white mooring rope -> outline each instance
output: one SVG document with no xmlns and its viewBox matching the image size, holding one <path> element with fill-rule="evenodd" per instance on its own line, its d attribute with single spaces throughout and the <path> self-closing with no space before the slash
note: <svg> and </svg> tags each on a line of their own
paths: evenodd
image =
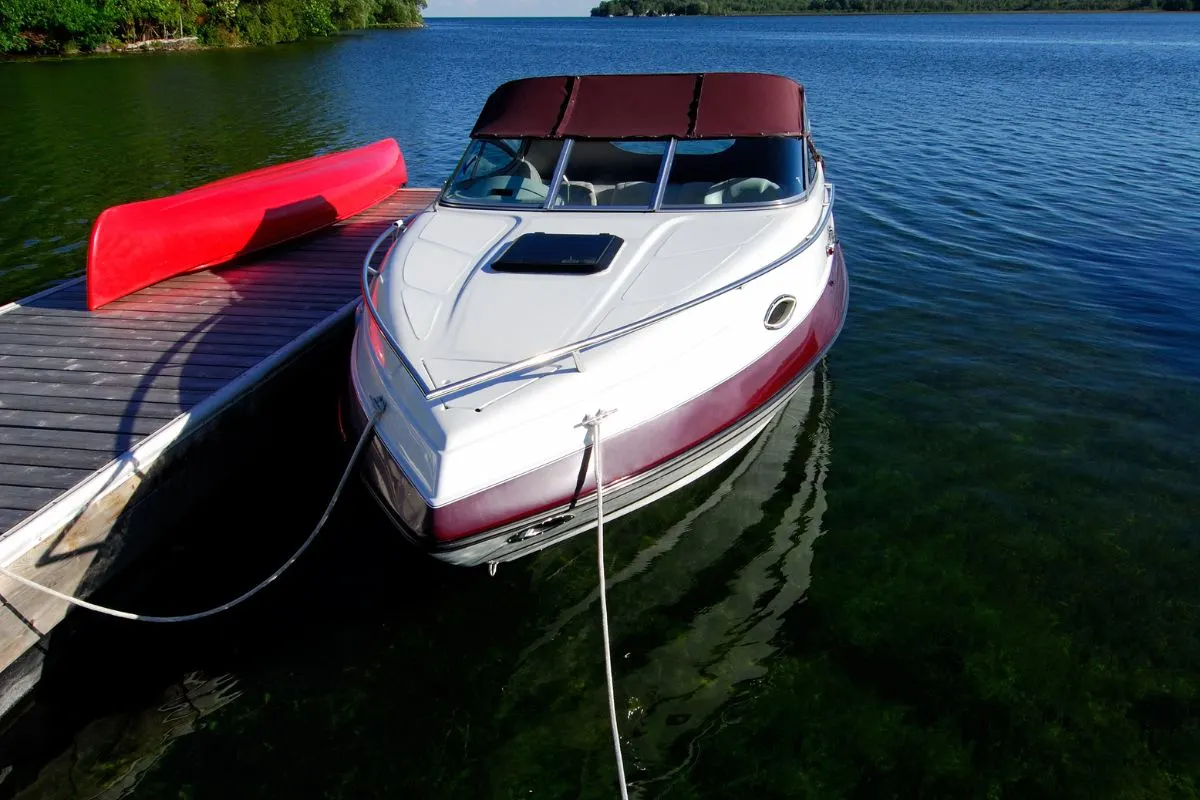
<svg viewBox="0 0 1200 800">
<path fill-rule="evenodd" d="M 602 449 L 600 421 L 610 415 L 612 411 L 598 411 L 595 415 L 588 417 L 583 423 L 591 431 L 596 483 L 597 515 L 597 539 L 599 586 L 607 693 L 611 728 L 620 790 L 621 800 L 628 800 L 628 795 L 616 708 L 606 594 L 606 582 L 604 532 Z"/>
<path fill-rule="evenodd" d="M 217 615 L 233 608 L 253 597 L 278 578 L 298 560 L 309 547 L 323 528 L 342 493 L 368 439 L 386 406 L 380 406 L 368 422 L 354 449 L 335 491 L 316 526 L 305 541 L 286 562 L 267 578 L 235 599 L 205 611 L 180 616 L 154 616 L 131 613 L 101 606 L 63 593 L 30 580 L 0 566 L 0 574 L 19 583 L 76 606 L 105 615 L 133 621 L 152 623 L 178 623 L 194 621 Z"/>
</svg>

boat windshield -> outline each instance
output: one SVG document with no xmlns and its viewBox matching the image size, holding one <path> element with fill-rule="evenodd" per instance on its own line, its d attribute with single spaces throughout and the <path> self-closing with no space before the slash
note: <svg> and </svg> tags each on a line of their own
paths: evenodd
<svg viewBox="0 0 1200 800">
<path fill-rule="evenodd" d="M 816 167 L 801 138 L 779 136 L 710 140 L 677 140 L 673 152 L 668 141 L 573 140 L 568 149 L 562 140 L 538 139 L 482 139 L 472 141 L 444 193 L 443 200 L 461 205 L 518 205 L 549 208 L 650 210 L 661 200 L 662 209 L 749 205 L 784 201 L 803 195 L 815 178 Z M 552 203 L 547 201 L 554 175 L 562 169 Z"/>
<path fill-rule="evenodd" d="M 536 139 L 481 139 L 472 141 L 445 190 L 444 199 L 452 202 L 477 205 L 521 205 L 538 207 L 545 204 L 549 186 L 564 145 L 562 140 Z"/>
</svg>

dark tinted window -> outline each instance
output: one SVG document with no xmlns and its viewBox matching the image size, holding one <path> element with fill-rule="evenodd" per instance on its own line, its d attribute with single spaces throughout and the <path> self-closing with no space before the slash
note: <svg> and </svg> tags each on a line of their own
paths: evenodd
<svg viewBox="0 0 1200 800">
<path fill-rule="evenodd" d="M 668 145 L 664 142 L 575 141 L 569 154 L 558 196 L 558 204 L 572 206 L 613 206 L 648 208 L 652 203 L 658 178 Z"/>
<path fill-rule="evenodd" d="M 445 193 L 445 200 L 473 204 L 513 204 L 539 206 L 545 203 L 553 173 L 563 146 L 561 141 L 537 139 L 488 140 L 472 140 Z"/>
<path fill-rule="evenodd" d="M 804 143 L 800 139 L 784 137 L 763 137 L 728 140 L 682 141 L 678 143 L 664 199 L 664 206 L 751 204 L 786 199 L 804 192 Z"/>
</svg>

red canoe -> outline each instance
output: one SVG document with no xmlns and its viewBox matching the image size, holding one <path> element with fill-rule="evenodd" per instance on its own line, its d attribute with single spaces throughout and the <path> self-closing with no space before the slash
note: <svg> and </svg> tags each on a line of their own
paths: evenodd
<svg viewBox="0 0 1200 800">
<path fill-rule="evenodd" d="M 93 309 L 172 276 L 222 264 L 242 255 L 301 236 L 354 215 L 378 203 L 406 184 L 408 171 L 396 140 L 386 139 L 364 147 L 273 166 L 230 177 L 171 196 L 112 207 L 102 212 L 93 226 L 88 251 L 87 276 L 88 308 Z"/>
</svg>

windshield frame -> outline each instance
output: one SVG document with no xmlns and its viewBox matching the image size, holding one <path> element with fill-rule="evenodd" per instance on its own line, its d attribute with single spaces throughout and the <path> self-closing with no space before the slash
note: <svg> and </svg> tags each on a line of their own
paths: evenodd
<svg viewBox="0 0 1200 800">
<path fill-rule="evenodd" d="M 481 210 L 571 212 L 598 213 L 633 213 L 737 211 L 776 208 L 804 203 L 812 196 L 813 188 L 824 179 L 824 165 L 810 135 L 801 136 L 779 137 L 799 140 L 802 144 L 802 172 L 798 177 L 802 182 L 803 190 L 795 195 L 779 199 L 752 203 L 676 205 L 664 206 L 663 202 L 680 140 L 675 137 L 667 138 L 667 147 L 662 159 L 650 203 L 644 205 L 598 206 L 555 204 L 576 138 L 565 138 L 550 182 L 546 200 L 541 205 L 508 203 L 466 202 L 449 198 L 452 182 L 460 170 L 470 150 L 469 145 L 438 195 L 437 204 L 448 207 Z"/>
</svg>

